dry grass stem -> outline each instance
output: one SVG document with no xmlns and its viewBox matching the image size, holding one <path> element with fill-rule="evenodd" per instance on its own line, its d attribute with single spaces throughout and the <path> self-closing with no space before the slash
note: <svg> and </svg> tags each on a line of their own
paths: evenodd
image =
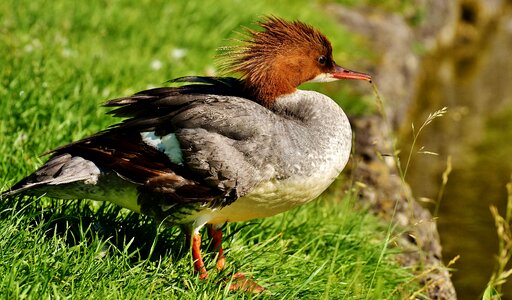
<svg viewBox="0 0 512 300">
<path fill-rule="evenodd" d="M 496 262 L 495 269 L 489 281 L 483 297 L 484 300 L 490 300 L 501 299 L 503 285 L 512 274 L 512 267 L 507 267 L 512 257 L 512 232 L 511 228 L 512 214 L 512 177 L 511 180 L 506 186 L 508 195 L 505 217 L 501 216 L 498 210 L 495 206 L 491 206 L 490 210 L 495 222 L 499 243 L 498 254 L 496 258 Z"/>
</svg>

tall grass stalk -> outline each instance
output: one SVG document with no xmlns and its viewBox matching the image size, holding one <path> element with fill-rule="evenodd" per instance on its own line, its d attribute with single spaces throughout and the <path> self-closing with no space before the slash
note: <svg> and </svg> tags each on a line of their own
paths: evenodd
<svg viewBox="0 0 512 300">
<path fill-rule="evenodd" d="M 405 178 L 407 174 L 411 161 L 412 156 L 414 152 L 416 146 L 417 140 L 421 133 L 424 128 L 437 118 L 442 117 L 447 111 L 447 107 L 444 107 L 438 110 L 433 113 L 431 113 L 417 131 L 415 128 L 414 123 L 411 124 L 413 141 L 412 142 L 405 167 L 403 173 L 403 177 Z M 436 155 L 438 154 L 430 151 L 425 151 L 423 147 L 417 153 L 426 154 Z"/>
<path fill-rule="evenodd" d="M 410 224 L 415 224 L 423 220 L 416 221 L 414 215 L 412 202 L 414 201 L 411 196 L 406 187 L 406 177 L 411 161 L 412 155 L 416 146 L 417 141 L 424 128 L 437 118 L 444 116 L 447 111 L 447 107 L 444 107 L 430 114 L 417 131 L 416 132 L 414 124 L 412 124 L 413 139 L 405 167 L 406 168 L 402 168 L 399 156 L 400 151 L 397 148 L 396 139 L 392 138 L 391 150 L 393 151 L 393 155 L 387 155 L 393 157 L 395 165 L 400 176 L 402 193 L 406 198 L 409 203 L 409 212 Z M 377 106 L 387 127 L 388 125 L 387 131 L 392 135 L 391 124 L 384 108 L 385 107 L 383 99 L 380 94 L 376 85 L 372 83 L 373 90 L 377 101 Z M 436 217 L 439 204 L 444 192 L 445 187 L 448 181 L 448 177 L 451 171 L 451 157 L 449 157 L 447 163 L 448 165 L 446 170 L 443 174 L 443 184 L 438 195 L 438 200 L 436 206 L 435 215 Z M 396 215 L 398 204 L 396 200 L 393 211 L 386 238 L 386 242 L 389 241 L 392 228 L 392 221 Z M 434 267 L 424 270 L 420 275 L 419 273 L 418 278 L 424 278 L 430 273 L 436 270 L 439 267 Z M 424 150 L 422 146 L 416 153 L 422 154 L 437 155 L 437 153 Z M 423 288 L 411 296 L 411 299 L 415 298 L 422 290 L 426 290 L 430 287 L 426 284 Z M 426 256 L 421 251 L 420 256 L 420 262 L 422 266 Z M 421 239 L 416 239 L 419 248 L 421 249 Z M 385 253 L 383 248 L 381 254 Z M 430 284 L 435 284 L 431 282 Z"/>
<path fill-rule="evenodd" d="M 393 222 L 398 206 L 398 202 L 396 201 L 394 206 L 393 211 L 387 228 L 386 237 L 382 247 L 376 267 L 372 275 L 370 286 L 373 286 L 377 272 L 385 252 L 387 247 L 388 247 L 391 236 L 393 226 Z M 372 87 L 377 101 L 377 105 L 385 124 L 390 127 L 389 119 L 385 111 L 383 98 L 381 97 L 376 84 L 372 81 Z M 394 154 L 393 156 L 397 165 L 397 167 L 399 164 Z M 395 153 L 396 146 L 393 142 L 393 152 Z M 369 299 L 369 294 L 368 292 L 365 299 Z M 400 187 L 403 189 L 403 185 Z"/>
<path fill-rule="evenodd" d="M 512 176 L 511 181 L 506 185 L 508 196 L 506 208 L 505 217 L 501 216 L 497 208 L 493 204 L 490 208 L 491 213 L 495 221 L 499 242 L 498 249 L 498 253 L 496 260 L 495 268 L 484 293 L 483 298 L 485 300 L 490 300 L 501 299 L 502 291 L 502 287 L 512 274 L 512 267 L 507 267 L 512 257 L 512 232 L 511 228 L 512 216 Z"/>
</svg>

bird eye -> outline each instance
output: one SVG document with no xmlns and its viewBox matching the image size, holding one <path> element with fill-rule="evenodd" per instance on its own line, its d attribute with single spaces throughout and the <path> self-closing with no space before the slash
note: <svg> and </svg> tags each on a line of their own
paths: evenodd
<svg viewBox="0 0 512 300">
<path fill-rule="evenodd" d="M 326 61 L 327 61 L 326 57 L 322 55 L 323 56 L 319 56 L 318 59 L 318 61 L 321 65 L 325 65 Z"/>
</svg>

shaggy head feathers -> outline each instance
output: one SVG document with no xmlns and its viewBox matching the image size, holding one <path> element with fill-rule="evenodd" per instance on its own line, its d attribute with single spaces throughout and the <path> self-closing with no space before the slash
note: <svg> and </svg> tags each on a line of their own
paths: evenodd
<svg viewBox="0 0 512 300">
<path fill-rule="evenodd" d="M 297 21 L 290 22 L 276 17 L 268 17 L 257 23 L 264 30 L 260 31 L 247 29 L 244 35 L 248 38 L 240 45 L 221 49 L 224 62 L 223 68 L 229 72 L 239 73 L 248 92 L 259 102 L 268 107 L 272 106 L 273 101 L 279 96 L 294 92 L 297 86 L 304 82 L 312 79 L 320 73 L 332 71 L 335 65 L 332 56 L 332 48 L 328 39 L 320 32 L 307 24 Z"/>
</svg>

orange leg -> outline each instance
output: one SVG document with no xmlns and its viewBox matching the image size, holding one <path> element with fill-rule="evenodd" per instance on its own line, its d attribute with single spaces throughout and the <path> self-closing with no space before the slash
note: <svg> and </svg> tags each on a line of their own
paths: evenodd
<svg viewBox="0 0 512 300">
<path fill-rule="evenodd" d="M 191 239 L 192 252 L 192 256 L 194 260 L 194 268 L 195 272 L 200 274 L 200 279 L 206 279 L 208 276 L 202 257 L 200 248 L 201 244 L 201 238 L 200 234 L 194 233 L 191 235 L 186 233 L 186 237 L 189 242 Z"/>
<path fill-rule="evenodd" d="M 207 225 L 208 233 L 209 236 L 212 241 L 212 245 L 211 246 L 214 251 L 218 252 L 216 267 L 219 271 L 223 270 L 225 265 L 225 257 L 223 253 L 222 242 L 222 232 L 221 228 L 214 225 Z"/>
<path fill-rule="evenodd" d="M 199 274 L 200 279 L 207 279 L 208 275 L 201 253 L 200 247 L 201 245 L 201 236 L 197 233 L 189 233 L 190 231 L 186 230 L 185 232 L 187 244 L 192 246 L 192 256 L 194 260 L 194 271 Z M 265 292 L 265 288 L 259 285 L 254 281 L 247 277 L 242 273 L 236 273 L 230 279 L 229 290 L 238 290 L 255 293 Z M 223 269 L 225 264 L 225 258 L 222 247 L 222 230 L 218 227 L 214 225 L 207 225 L 209 237 L 212 239 L 212 245 L 213 250 L 218 252 L 217 263 L 217 268 L 219 271 Z"/>
</svg>

